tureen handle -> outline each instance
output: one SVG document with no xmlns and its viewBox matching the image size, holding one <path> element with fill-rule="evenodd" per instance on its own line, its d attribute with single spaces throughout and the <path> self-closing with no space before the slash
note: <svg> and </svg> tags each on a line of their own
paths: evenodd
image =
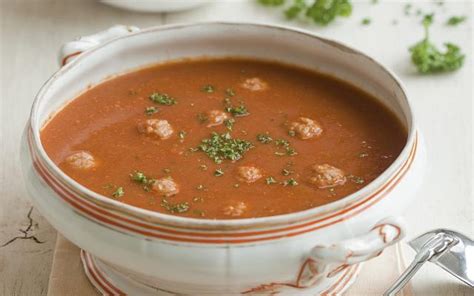
<svg viewBox="0 0 474 296">
<path fill-rule="evenodd" d="M 78 37 L 76 40 L 68 42 L 62 45 L 59 54 L 59 62 L 60 66 L 64 66 L 66 64 L 71 61 L 83 52 L 100 44 L 105 42 L 116 38 L 122 36 L 132 33 L 140 31 L 139 27 L 131 26 L 120 25 L 116 25 L 108 29 L 91 35 Z"/>
<path fill-rule="evenodd" d="M 401 217 L 391 217 L 383 219 L 379 222 L 367 233 L 357 237 L 339 242 L 329 245 L 317 245 L 310 251 L 310 255 L 303 266 L 298 281 L 298 285 L 303 287 L 313 285 L 324 277 L 332 277 L 354 264 L 359 263 L 380 255 L 385 248 L 401 240 L 404 236 L 404 224 Z"/>
<path fill-rule="evenodd" d="M 387 247 L 401 240 L 404 236 L 404 224 L 401 217 L 389 217 L 380 221 L 367 233 L 361 236 L 339 242 L 328 246 L 322 245 L 318 245 L 313 248 L 310 253 L 313 260 L 321 262 L 333 263 L 337 262 L 350 265 L 362 262 L 379 255 Z"/>
</svg>

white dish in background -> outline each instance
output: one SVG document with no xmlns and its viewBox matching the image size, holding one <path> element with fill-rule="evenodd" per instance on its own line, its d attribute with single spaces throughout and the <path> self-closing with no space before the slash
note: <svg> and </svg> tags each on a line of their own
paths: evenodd
<svg viewBox="0 0 474 296">
<path fill-rule="evenodd" d="M 137 1 L 131 0 L 100 0 L 101 3 L 112 6 L 118 8 L 131 11 L 151 13 L 168 12 L 173 12 L 191 9 L 200 6 L 210 3 L 213 0 L 141 0 Z"/>
</svg>

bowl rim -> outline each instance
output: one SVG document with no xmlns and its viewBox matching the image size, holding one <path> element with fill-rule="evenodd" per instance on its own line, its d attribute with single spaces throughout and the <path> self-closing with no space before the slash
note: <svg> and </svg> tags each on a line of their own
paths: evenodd
<svg viewBox="0 0 474 296">
<path fill-rule="evenodd" d="M 368 55 L 340 41 L 325 37 L 307 30 L 292 27 L 263 23 L 215 21 L 211 22 L 199 22 L 165 25 L 151 27 L 110 40 L 84 52 L 66 65 L 58 69 L 41 87 L 34 99 L 29 116 L 29 129 L 32 134 L 29 138 L 30 143 L 38 157 L 52 174 L 69 187 L 80 193 L 82 198 L 86 197 L 100 206 L 106 207 L 142 220 L 156 224 L 163 224 L 187 228 L 191 226 L 223 230 L 240 229 L 254 226 L 287 225 L 336 211 L 355 203 L 378 189 L 395 175 L 403 165 L 404 161 L 408 158 L 416 139 L 415 119 L 409 97 L 403 84 L 397 75 Z M 355 192 L 337 200 L 323 205 L 291 213 L 253 218 L 231 219 L 206 219 L 178 216 L 152 211 L 123 203 L 92 191 L 65 174 L 48 156 L 41 142 L 40 133 L 42 125 L 39 119 L 38 110 L 50 88 L 60 76 L 67 74 L 73 68 L 79 66 L 81 62 L 104 47 L 111 46 L 115 43 L 134 36 L 172 30 L 186 29 L 192 27 L 204 27 L 208 26 L 229 26 L 233 27 L 244 26 L 267 30 L 281 30 L 293 34 L 297 34 L 316 39 L 320 42 L 339 48 L 349 53 L 361 56 L 386 73 L 397 86 L 403 95 L 407 109 L 404 114 L 408 123 L 408 129 L 406 142 L 402 150 L 395 160 L 382 173 L 365 186 Z M 54 116 L 54 111 L 49 117 Z M 130 69 L 127 73 L 135 69 Z"/>
</svg>

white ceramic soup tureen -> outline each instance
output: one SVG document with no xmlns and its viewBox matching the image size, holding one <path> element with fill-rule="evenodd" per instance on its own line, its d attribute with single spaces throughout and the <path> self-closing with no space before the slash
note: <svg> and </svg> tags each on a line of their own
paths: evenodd
<svg viewBox="0 0 474 296">
<path fill-rule="evenodd" d="M 95 287 L 105 295 L 123 294 L 136 295 L 235 295 L 239 294 L 328 295 L 342 293 L 355 279 L 361 263 L 377 255 L 404 236 L 404 229 L 399 216 L 413 197 L 423 169 L 423 153 L 408 98 L 400 82 L 391 72 L 369 57 L 340 43 L 301 31 L 266 25 L 227 23 L 205 23 L 157 27 L 141 30 L 134 27 L 116 26 L 106 31 L 68 43 L 62 48 L 60 60 L 63 67 L 46 82 L 36 97 L 23 139 L 22 162 L 27 186 L 36 207 L 59 232 L 83 250 L 82 257 L 86 273 Z M 85 188 L 64 174 L 46 154 L 40 139 L 40 128 L 53 114 L 79 93 L 108 77 L 126 72 L 154 63 L 199 56 L 240 56 L 275 60 L 304 67 L 340 78 L 372 94 L 396 114 L 409 132 L 403 152 L 384 173 L 358 192 L 330 204 L 296 213 L 263 218 L 232 220 L 211 220 L 177 217 L 136 208 L 97 194 Z"/>
</svg>

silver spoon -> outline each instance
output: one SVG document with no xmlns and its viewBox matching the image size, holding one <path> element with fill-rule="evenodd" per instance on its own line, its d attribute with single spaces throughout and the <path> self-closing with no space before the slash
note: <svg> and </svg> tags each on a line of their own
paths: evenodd
<svg viewBox="0 0 474 296">
<path fill-rule="evenodd" d="M 425 262 L 429 261 L 434 263 L 441 267 L 471 287 L 474 287 L 474 241 L 463 235 L 457 232 L 445 229 L 437 229 L 424 234 L 414 239 L 408 243 L 417 253 L 414 259 L 407 269 L 402 274 L 394 284 L 383 294 L 386 296 L 395 296 L 407 283 L 421 267 Z"/>
</svg>

